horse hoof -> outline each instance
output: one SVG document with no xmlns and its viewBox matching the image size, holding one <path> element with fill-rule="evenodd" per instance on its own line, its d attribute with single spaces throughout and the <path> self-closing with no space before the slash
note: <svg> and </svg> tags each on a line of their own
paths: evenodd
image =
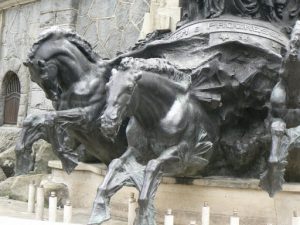
<svg viewBox="0 0 300 225">
<path fill-rule="evenodd" d="M 88 224 L 86 225 L 99 225 L 111 219 L 110 218 L 110 217 L 103 218 L 98 216 L 96 217 L 92 217 L 90 218 Z"/>
<path fill-rule="evenodd" d="M 88 225 L 99 225 L 106 221 L 110 220 L 110 216 L 109 209 L 107 209 L 107 206 L 103 205 L 99 205 L 95 207 L 94 208 L 91 215 L 89 220 Z"/>
</svg>

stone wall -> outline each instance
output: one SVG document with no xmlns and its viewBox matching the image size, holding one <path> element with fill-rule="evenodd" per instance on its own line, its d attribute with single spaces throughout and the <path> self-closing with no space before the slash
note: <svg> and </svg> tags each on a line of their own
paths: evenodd
<svg viewBox="0 0 300 225">
<path fill-rule="evenodd" d="M 8 73 L 13 72 L 18 76 L 21 87 L 20 103 L 18 117 L 17 127 L 21 127 L 24 119 L 29 114 L 41 114 L 53 109 L 50 101 L 46 99 L 44 93 L 38 85 L 30 81 L 29 71 L 23 64 L 27 56 L 28 51 L 37 38 L 41 31 L 52 26 L 58 26 L 70 29 L 76 31 L 90 42 L 98 53 L 103 57 L 110 58 L 115 56 L 119 51 L 124 51 L 135 44 L 138 40 L 142 28 L 144 15 L 149 10 L 150 0 L 0 0 L 0 171 L 4 177 L 0 178 L 0 195 L 10 193 L 13 189 L 6 183 L 15 183 L 16 179 L 12 177 L 15 157 L 14 152 L 14 144 L 19 135 L 20 129 L 13 126 L 3 126 L 4 108 L 4 94 L 5 86 L 2 82 Z M 37 162 L 35 166 L 34 173 L 47 173 L 47 160 L 52 159 L 56 159 L 48 145 L 39 142 L 32 148 L 36 155 Z M 27 183 L 34 175 L 30 175 L 24 178 Z M 7 179 L 1 183 L 6 177 Z"/>
<path fill-rule="evenodd" d="M 51 102 L 46 99 L 42 90 L 35 84 L 30 81 L 28 69 L 22 63 L 26 58 L 28 51 L 40 32 L 45 29 L 55 25 L 75 30 L 89 41 L 95 49 L 102 57 L 109 58 L 114 57 L 118 52 L 123 51 L 134 45 L 137 41 L 142 28 L 144 15 L 149 10 L 150 0 L 45 0 L 1 0 L 0 3 L 0 105 L 0 127 L 3 123 L 3 114 L 4 104 L 3 87 L 2 83 L 6 74 L 11 71 L 18 75 L 21 85 L 21 95 L 18 119 L 19 128 L 27 114 L 39 114 L 53 109 L 52 108 Z"/>
<path fill-rule="evenodd" d="M 76 25 L 77 17 L 78 10 L 79 0 L 63 0 L 65 1 L 59 0 L 41 0 L 40 19 L 40 27 L 42 30 L 50 27 L 55 25 L 74 30 Z"/>
<path fill-rule="evenodd" d="M 77 15 L 79 0 L 63 0 L 65 1 L 57 0 L 42 0 L 36 3 L 39 7 L 38 18 L 36 18 L 38 22 L 38 30 L 35 40 L 38 34 L 43 30 L 48 28 L 52 26 L 60 26 L 65 28 L 74 30 L 77 18 Z M 40 87 L 36 83 L 31 83 L 30 94 L 30 102 L 29 107 L 28 114 L 41 114 L 53 109 L 50 101 L 46 99 L 44 94 Z M 26 52 L 27 54 L 29 47 Z"/>
<path fill-rule="evenodd" d="M 101 56 L 105 58 L 110 58 L 115 56 L 119 52 L 124 51 L 135 44 L 138 40 L 143 23 L 144 14 L 149 10 L 149 4 L 150 0 L 81 0 L 79 6 L 78 17 L 76 27 L 76 31 L 87 39 Z"/>
<path fill-rule="evenodd" d="M 20 5 L 1 11 L 2 19 L 0 53 L 0 93 L 4 92 L 2 82 L 6 74 L 10 71 L 14 72 L 18 76 L 21 86 L 21 94 L 18 118 L 18 125 L 21 125 L 23 120 L 27 113 L 27 109 L 29 98 L 30 83 L 28 71 L 22 64 L 29 48 L 35 39 L 38 31 L 39 23 L 38 19 L 39 17 L 39 2 Z M 0 99 L 0 124 L 3 124 L 3 94 Z"/>
</svg>

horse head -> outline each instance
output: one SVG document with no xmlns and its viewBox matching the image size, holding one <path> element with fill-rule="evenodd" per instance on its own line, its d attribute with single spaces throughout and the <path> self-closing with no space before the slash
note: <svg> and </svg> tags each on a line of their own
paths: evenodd
<svg viewBox="0 0 300 225">
<path fill-rule="evenodd" d="M 130 116 L 130 110 L 135 107 L 133 105 L 132 107 L 133 97 L 137 84 L 138 80 L 142 78 L 142 73 L 136 70 L 120 70 L 112 69 L 112 75 L 109 82 L 106 84 L 107 98 L 107 105 L 105 110 L 101 118 L 101 129 L 104 135 L 110 138 L 114 138 L 118 133 L 120 126 L 122 122 L 126 117 Z"/>
<path fill-rule="evenodd" d="M 26 65 L 29 69 L 31 76 L 31 80 L 39 85 L 42 89 L 46 95 L 46 97 L 52 101 L 56 102 L 59 98 L 61 91 L 58 81 L 58 77 L 57 76 L 58 70 L 57 66 L 53 63 L 44 61 L 46 60 L 40 59 L 36 59 L 29 62 L 25 62 L 24 65 Z"/>
<path fill-rule="evenodd" d="M 96 70 L 102 67 L 105 68 L 104 62 L 93 50 L 89 43 L 77 34 L 71 31 L 56 27 L 51 28 L 46 30 L 39 36 L 38 41 L 34 43 L 28 55 L 28 57 L 24 65 L 28 67 L 31 75 L 31 80 L 39 85 L 45 93 L 47 98 L 55 102 L 59 99 L 61 94 L 71 88 L 73 84 L 79 81 L 84 77 L 91 73 L 102 73 L 103 71 Z"/>
</svg>

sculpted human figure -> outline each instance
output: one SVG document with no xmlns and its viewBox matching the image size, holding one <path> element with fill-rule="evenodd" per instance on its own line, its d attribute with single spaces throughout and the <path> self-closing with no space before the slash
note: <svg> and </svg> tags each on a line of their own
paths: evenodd
<svg viewBox="0 0 300 225">
<path fill-rule="evenodd" d="M 278 21 L 282 19 L 283 19 L 284 9 L 286 8 L 287 4 L 287 0 L 260 0 L 262 1 L 254 0 L 233 0 L 233 4 L 240 13 L 245 16 L 254 16 L 260 18 L 257 15 L 260 11 L 261 17 L 270 21 Z"/>
<path fill-rule="evenodd" d="M 218 17 L 224 12 L 225 6 L 225 0 L 187 0 L 182 3 L 183 5 L 182 19 L 177 24 L 179 27 L 191 21 L 199 19 L 213 18 Z"/>
<path fill-rule="evenodd" d="M 300 59 L 299 55 L 300 51 L 300 23 L 297 22 L 292 32 L 288 50 L 282 61 L 282 66 L 279 72 L 280 76 L 280 79 L 273 89 L 270 101 L 271 104 L 270 115 L 271 124 L 270 124 L 272 140 L 271 153 L 268 162 L 268 168 L 262 176 L 260 186 L 269 192 L 270 196 L 274 196 L 274 194 L 282 189 L 282 185 L 284 182 L 284 174 L 287 161 L 288 151 L 294 146 L 296 138 L 295 138 L 298 133 L 300 122 L 300 98 L 299 85 L 300 81 L 298 72 L 300 69 Z"/>
<path fill-rule="evenodd" d="M 204 8 L 204 17 L 207 18 L 212 18 L 220 16 L 224 11 L 225 5 L 225 0 L 204 0 L 203 6 Z"/>
<path fill-rule="evenodd" d="M 237 10 L 238 10 L 241 15 L 246 16 L 251 16 L 255 15 L 258 11 L 260 6 L 258 1 L 256 0 L 232 0 L 233 4 Z"/>
<path fill-rule="evenodd" d="M 274 5 L 276 16 L 280 19 L 282 19 L 283 18 L 284 10 L 287 4 L 287 0 L 274 0 Z"/>
</svg>

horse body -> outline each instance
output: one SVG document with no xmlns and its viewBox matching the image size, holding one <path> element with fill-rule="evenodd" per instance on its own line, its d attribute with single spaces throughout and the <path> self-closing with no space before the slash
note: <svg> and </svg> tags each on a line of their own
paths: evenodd
<svg viewBox="0 0 300 225">
<path fill-rule="evenodd" d="M 52 144 L 54 151 L 63 162 L 63 166 L 67 172 L 71 172 L 77 164 L 76 153 L 73 144 L 76 143 L 83 144 L 88 152 L 100 160 L 108 165 L 112 159 L 118 157 L 124 152 L 124 148 L 127 144 L 125 136 L 125 129 L 122 130 L 123 134 L 118 136 L 114 143 L 104 137 L 98 128 L 99 126 L 96 121 L 101 114 L 105 105 L 106 94 L 105 93 L 105 85 L 110 70 L 103 60 L 93 52 L 89 44 L 74 33 L 73 33 L 58 28 L 52 29 L 41 35 L 40 39 L 32 47 L 28 60 L 25 64 L 29 68 L 31 76 L 31 80 L 35 82 L 42 88 L 45 93 L 47 98 L 51 100 L 56 110 L 37 117 L 31 115 L 25 120 L 21 137 L 17 144 L 16 148 L 17 160 L 20 166 L 25 158 L 31 162 L 21 167 L 17 167 L 17 174 L 29 172 L 32 168 L 32 162 L 34 159 L 30 156 L 32 144 L 39 139 L 44 139 Z"/>
<path fill-rule="evenodd" d="M 235 62 L 217 62 L 219 66 L 215 68 L 214 63 L 209 63 L 212 68 L 203 66 L 199 67 L 199 71 L 193 72 L 199 80 L 193 80 L 191 87 L 185 85 L 191 71 L 180 70 L 166 59 L 158 58 L 149 58 L 148 53 L 143 58 L 142 52 L 129 53 L 110 61 L 105 61 L 95 54 L 88 43 L 75 34 L 58 29 L 49 31 L 41 36 L 40 40 L 34 44 L 26 64 L 30 68 L 31 79 L 43 89 L 47 97 L 52 101 L 56 111 L 37 116 L 29 116 L 25 121 L 21 136 L 16 148 L 17 160 L 17 168 L 22 173 L 30 171 L 33 166 L 31 152 L 31 145 L 40 138 L 49 142 L 62 162 L 65 170 L 70 173 L 77 164 L 76 148 L 83 144 L 88 151 L 103 162 L 110 165 L 106 176 L 102 184 L 98 189 L 91 218 L 89 224 L 98 224 L 110 218 L 108 207 L 110 197 L 124 185 L 133 185 L 140 191 L 139 202 L 139 212 L 135 225 L 155 225 L 154 217 L 153 202 L 155 194 L 161 179 L 162 173 L 168 173 L 177 176 L 195 176 L 206 167 L 214 149 L 218 148 L 219 134 L 220 125 L 216 107 L 206 107 L 205 102 L 209 104 L 214 101 L 220 106 L 222 96 L 226 103 L 226 98 L 230 98 L 229 104 L 237 105 L 230 97 L 224 96 L 217 90 L 224 88 L 227 94 L 233 92 L 235 96 L 242 92 L 237 91 L 238 82 L 233 80 L 231 74 L 238 75 L 243 72 L 235 72 Z M 112 67 L 118 67 L 118 71 L 114 70 L 110 82 L 106 85 L 111 74 Z M 124 65 L 125 57 L 132 56 L 142 58 L 132 58 L 127 60 L 128 66 Z M 243 107 L 252 108 L 253 104 L 244 104 Z M 221 67 L 227 68 L 227 73 L 221 71 Z M 131 117 L 128 127 L 126 121 L 127 117 Z M 238 123 L 239 120 L 229 119 L 230 122 Z M 272 149 L 274 155 L 278 154 L 276 148 Z M 276 71 L 276 66 L 266 74 Z M 221 114 L 227 115 L 228 111 L 224 110 Z M 159 45 L 152 45 L 156 48 L 160 49 Z M 260 64 L 253 59 L 253 64 Z M 274 141 L 273 146 L 278 146 Z M 242 94 L 240 100 L 244 100 Z"/>
<path fill-rule="evenodd" d="M 155 224 L 153 213 L 153 200 L 163 172 L 183 176 L 193 176 L 207 165 L 213 149 L 212 143 L 217 139 L 218 128 L 198 102 L 190 94 L 187 88 L 169 79 L 151 72 L 139 72 L 135 69 L 122 71 L 113 70 L 113 74 L 107 86 L 108 91 L 107 106 L 101 118 L 102 133 L 112 138 L 117 134 L 122 120 L 128 116 L 132 116 L 127 129 L 128 150 L 119 158 L 113 161 L 109 167 L 108 174 L 98 191 L 94 206 L 90 224 L 98 224 L 110 218 L 107 210 L 109 198 L 124 185 L 130 183 L 140 191 L 139 202 L 139 214 L 135 224 L 144 225 L 150 225 Z"/>
</svg>

